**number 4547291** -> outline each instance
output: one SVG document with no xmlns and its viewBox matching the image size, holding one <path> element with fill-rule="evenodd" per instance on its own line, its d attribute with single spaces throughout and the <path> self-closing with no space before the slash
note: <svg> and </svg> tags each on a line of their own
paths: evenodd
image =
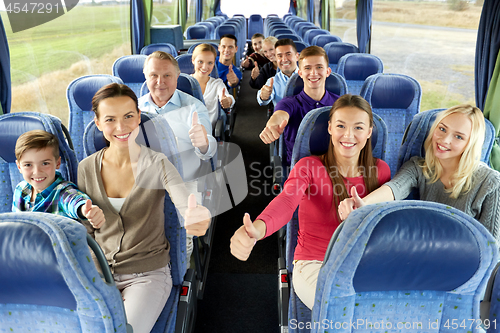
<svg viewBox="0 0 500 333">
<path fill-rule="evenodd" d="M 491 321 L 488 318 L 483 321 L 479 319 L 465 319 L 461 321 L 457 319 L 451 319 L 453 320 L 448 319 L 443 325 L 443 327 L 450 329 L 460 329 L 458 328 L 467 329 L 471 329 L 475 326 L 478 330 L 480 328 L 489 329 L 490 327 L 491 326 L 496 329 L 496 319 Z"/>
<path fill-rule="evenodd" d="M 48 14 L 54 11 L 58 14 L 60 9 L 58 3 L 54 4 L 48 3 L 9 3 L 6 8 L 6 12 L 17 14 L 22 12 L 28 14 L 26 13 L 37 14 Z"/>
</svg>

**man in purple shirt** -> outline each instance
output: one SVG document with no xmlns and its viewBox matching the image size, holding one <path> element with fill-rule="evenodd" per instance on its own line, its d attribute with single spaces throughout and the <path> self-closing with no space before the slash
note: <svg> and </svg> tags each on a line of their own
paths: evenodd
<svg viewBox="0 0 500 333">
<path fill-rule="evenodd" d="M 310 111 L 317 108 L 325 106 L 332 106 L 335 101 L 340 97 L 335 94 L 325 90 L 325 86 L 326 78 L 330 75 L 331 71 L 328 65 L 328 58 L 326 52 L 321 48 L 317 46 L 311 46 L 301 51 L 299 59 L 299 69 L 298 74 L 303 79 L 304 85 L 304 89 L 297 95 L 283 98 L 276 106 L 273 115 L 268 121 L 263 131 L 261 132 L 260 137 L 264 143 L 269 144 L 278 139 L 283 132 L 287 153 L 287 164 L 290 165 L 292 152 L 295 139 L 299 126 L 304 116 Z"/>
</svg>

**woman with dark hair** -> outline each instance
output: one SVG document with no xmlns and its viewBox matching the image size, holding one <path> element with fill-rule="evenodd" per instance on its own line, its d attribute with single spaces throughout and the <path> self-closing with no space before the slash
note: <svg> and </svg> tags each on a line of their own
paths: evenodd
<svg viewBox="0 0 500 333">
<path fill-rule="evenodd" d="M 89 232 L 96 240 L 103 250 L 113 274 L 115 282 L 123 297 L 127 319 L 132 326 L 135 332 L 149 333 L 166 303 L 172 287 L 170 268 L 169 244 L 165 236 L 164 227 L 164 199 L 166 190 L 180 214 L 184 215 L 186 232 L 193 235 L 203 235 L 209 226 L 210 214 L 206 208 L 197 205 L 194 196 L 189 194 L 178 172 L 164 154 L 156 152 L 135 142 L 139 129 L 141 118 L 136 96 L 127 86 L 114 83 L 101 88 L 92 99 L 92 106 L 95 113 L 94 121 L 108 142 L 108 146 L 88 157 L 79 164 L 78 173 L 78 185 L 81 190 L 86 192 L 103 211 L 106 221 L 99 229 L 95 229 L 90 223 L 83 222 Z"/>
<path fill-rule="evenodd" d="M 356 187 L 361 196 L 367 195 L 390 179 L 390 171 L 387 163 L 372 156 L 371 137 L 373 125 L 373 118 L 370 106 L 361 96 L 345 94 L 337 100 L 330 111 L 328 131 L 331 137 L 328 150 L 323 156 L 311 156 L 301 159 L 293 168 L 283 190 L 252 223 L 248 214 L 243 217 L 243 226 L 236 231 L 231 240 L 231 251 L 234 256 L 242 261 L 247 259 L 257 241 L 272 234 L 288 222 L 298 205 L 299 229 L 297 245 L 294 258 L 293 283 L 295 292 L 305 305 L 312 309 L 317 279 L 328 244 L 333 233 L 341 221 L 337 212 L 338 204 L 347 197 L 352 187 Z"/>
</svg>

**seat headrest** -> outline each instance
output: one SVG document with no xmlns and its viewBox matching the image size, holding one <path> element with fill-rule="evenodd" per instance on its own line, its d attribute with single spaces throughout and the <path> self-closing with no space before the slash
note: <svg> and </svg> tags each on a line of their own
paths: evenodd
<svg viewBox="0 0 500 333">
<path fill-rule="evenodd" d="M 329 116 L 330 110 L 323 112 L 317 117 L 312 129 L 311 134 L 309 141 L 309 146 L 311 155 L 321 156 L 327 152 L 330 140 L 330 135 L 328 132 L 328 126 Z M 377 145 L 378 132 L 376 124 L 375 122 L 372 130 L 371 141 L 373 150 Z"/>
<path fill-rule="evenodd" d="M 77 306 L 75 298 L 66 283 L 60 270 L 60 266 L 55 255 L 52 242 L 47 234 L 37 226 L 19 222 L 1 222 L 0 227 L 0 242 L 1 246 L 0 257 L 0 285 L 2 286 L 0 294 L 0 304 L 26 304 L 58 307 L 76 310 Z"/>
<path fill-rule="evenodd" d="M 344 76 L 346 80 L 354 80 L 363 81 L 371 75 L 378 73 L 379 66 L 379 62 L 374 58 L 361 53 L 359 54 L 354 54 L 347 58 L 346 61 L 344 71 Z"/>
<path fill-rule="evenodd" d="M 435 210 L 427 210 L 416 208 L 395 210 L 385 215 L 372 232 L 353 278 L 353 284 L 356 292 L 400 290 L 429 290 L 450 291 L 455 289 L 470 279 L 478 269 L 481 255 L 479 246 L 473 233 L 465 224 L 459 223 L 451 216 Z"/>
<path fill-rule="evenodd" d="M 116 73 L 115 75 L 121 78 L 124 83 L 141 83 L 146 80 L 143 72 L 144 64 L 146 57 L 145 55 L 135 55 L 133 56 L 126 56 L 121 58 L 117 60 L 115 69 Z"/>
<path fill-rule="evenodd" d="M 181 72 L 187 74 L 193 74 L 194 72 L 194 66 L 192 62 L 192 55 L 190 54 L 184 54 L 177 57 L 176 58 L 177 61 Z"/>
<path fill-rule="evenodd" d="M 359 51 L 357 47 L 353 45 L 348 43 L 338 42 L 332 42 L 325 45 L 325 49 L 327 50 L 328 60 L 329 58 L 329 64 L 338 64 L 339 59 L 346 54 L 353 53 L 359 53 Z"/>
<path fill-rule="evenodd" d="M 370 103 L 371 101 L 372 108 L 395 109 L 407 109 L 412 103 L 416 94 L 416 90 L 413 82 L 409 78 L 401 76 L 381 75 L 376 78 L 376 82 L 375 80 Z"/>
<path fill-rule="evenodd" d="M 83 78 L 74 84 L 72 88 L 72 92 L 73 98 L 80 109 L 84 111 L 92 111 L 92 99 L 96 92 L 105 85 L 113 83 L 114 81 L 107 77 L 91 76 L 93 77 Z"/>
<path fill-rule="evenodd" d="M 42 122 L 39 118 L 35 117 L 24 116 L 22 117 L 10 117 L 2 119 L 0 123 L 1 127 L 0 136 L 0 157 L 4 159 L 8 163 L 15 163 L 16 158 L 15 155 L 15 147 L 18 137 L 24 133 L 35 129 L 46 130 Z"/>
</svg>

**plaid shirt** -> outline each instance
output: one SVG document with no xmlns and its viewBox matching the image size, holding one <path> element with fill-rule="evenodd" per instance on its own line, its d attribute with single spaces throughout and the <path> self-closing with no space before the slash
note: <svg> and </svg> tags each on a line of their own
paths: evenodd
<svg viewBox="0 0 500 333">
<path fill-rule="evenodd" d="M 56 171 L 56 179 L 50 186 L 36 195 L 34 206 L 30 204 L 33 187 L 28 182 L 24 181 L 20 182 L 14 190 L 12 212 L 27 211 L 52 213 L 75 219 L 79 219 L 78 212 L 78 208 L 85 203 L 87 199 L 91 199 L 86 194 L 78 190 L 76 185 L 63 179 L 60 173 Z"/>
</svg>

